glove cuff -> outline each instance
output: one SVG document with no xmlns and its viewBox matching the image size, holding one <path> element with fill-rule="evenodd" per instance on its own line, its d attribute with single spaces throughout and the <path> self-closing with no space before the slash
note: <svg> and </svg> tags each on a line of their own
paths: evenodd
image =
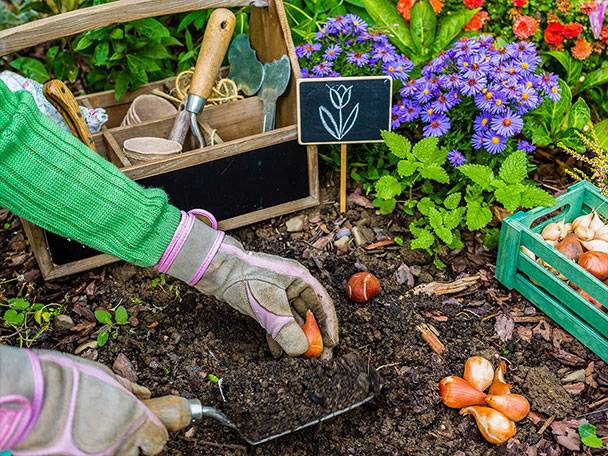
<svg viewBox="0 0 608 456">
<path fill-rule="evenodd" d="M 201 280 L 218 251 L 224 239 L 225 233 L 217 230 L 218 224 L 214 216 L 207 211 L 200 209 L 194 209 L 188 212 L 181 211 L 181 219 L 170 243 L 155 268 L 160 272 L 169 274 L 194 286 Z M 196 216 L 203 216 L 210 222 L 211 227 L 197 220 Z M 181 255 L 182 251 L 187 252 L 187 255 Z"/>
<path fill-rule="evenodd" d="M 29 350 L 25 350 L 31 367 L 32 389 L 32 396 L 31 400 L 23 395 L 17 394 L 7 395 L 0 398 L 0 451 L 12 449 L 17 446 L 28 437 L 35 425 L 41 412 L 44 395 L 44 379 L 41 365 L 37 356 Z"/>
</svg>

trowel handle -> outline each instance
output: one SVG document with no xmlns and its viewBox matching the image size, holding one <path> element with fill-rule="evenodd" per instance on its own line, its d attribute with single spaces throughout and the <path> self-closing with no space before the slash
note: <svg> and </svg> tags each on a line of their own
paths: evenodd
<svg viewBox="0 0 608 456">
<path fill-rule="evenodd" d="M 190 425 L 193 420 L 201 418 L 201 403 L 197 400 L 190 400 L 176 396 L 171 395 L 142 401 L 153 412 L 170 432 L 176 432 Z"/>
<path fill-rule="evenodd" d="M 232 37 L 236 22 L 236 18 L 234 14 L 227 9 L 221 8 L 213 11 L 209 18 L 198 58 L 189 92 L 190 94 L 205 98 L 209 97 L 216 78 Z"/>
</svg>

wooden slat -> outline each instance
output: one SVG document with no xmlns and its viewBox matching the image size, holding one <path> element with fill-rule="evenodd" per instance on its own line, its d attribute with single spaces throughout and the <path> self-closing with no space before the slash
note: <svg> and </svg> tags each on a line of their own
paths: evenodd
<svg viewBox="0 0 608 456">
<path fill-rule="evenodd" d="M 66 13 L 45 18 L 0 32 L 0 56 L 4 56 L 26 48 L 50 41 L 112 24 L 129 22 L 134 20 L 156 16 L 174 14 L 201 9 L 224 7 L 267 6 L 266 0 L 120 0 L 114 2 L 81 9 Z"/>
</svg>

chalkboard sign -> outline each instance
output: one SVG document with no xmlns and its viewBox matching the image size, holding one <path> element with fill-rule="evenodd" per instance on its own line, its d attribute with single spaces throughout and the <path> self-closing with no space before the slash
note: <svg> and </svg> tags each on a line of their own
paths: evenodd
<svg viewBox="0 0 608 456">
<path fill-rule="evenodd" d="M 389 76 L 370 77 L 321 78 L 299 79 L 297 83 L 298 118 L 299 144 L 337 144 L 379 142 L 383 141 L 380 134 L 380 130 L 390 130 L 391 113 L 392 81 Z"/>
</svg>

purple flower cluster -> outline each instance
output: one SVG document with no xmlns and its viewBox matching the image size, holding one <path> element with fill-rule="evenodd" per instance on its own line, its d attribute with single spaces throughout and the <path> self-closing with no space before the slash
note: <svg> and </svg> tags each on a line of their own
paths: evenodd
<svg viewBox="0 0 608 456">
<path fill-rule="evenodd" d="M 409 72 L 414 68 L 412 62 L 403 55 L 399 54 L 386 35 L 369 29 L 365 21 L 353 13 L 328 19 L 315 36 L 314 42 L 301 44 L 296 49 L 296 55 L 301 59 L 302 77 L 335 77 L 344 76 L 387 75 L 402 82 L 407 81 Z"/>
<path fill-rule="evenodd" d="M 506 150 L 508 140 L 522 131 L 524 124 L 524 114 L 540 105 L 545 96 L 554 101 L 560 98 L 557 76 L 549 73 L 536 74 L 542 60 L 538 56 L 534 44 L 525 41 L 508 44 L 505 48 L 496 48 L 493 37 L 483 35 L 475 38 L 463 38 L 450 49 L 437 57 L 424 67 L 420 78 L 406 82 L 400 92 L 403 99 L 394 106 L 393 129 L 404 123 L 420 119 L 423 123 L 423 136 L 442 136 L 449 132 L 451 127 L 450 114 L 454 108 L 469 97 L 479 113 L 474 120 L 471 144 L 475 150 L 484 149 L 493 155 Z M 528 152 L 532 151 L 534 146 L 527 142 L 519 147 Z M 454 159 L 449 161 L 457 167 L 461 160 L 454 154 Z"/>
</svg>

